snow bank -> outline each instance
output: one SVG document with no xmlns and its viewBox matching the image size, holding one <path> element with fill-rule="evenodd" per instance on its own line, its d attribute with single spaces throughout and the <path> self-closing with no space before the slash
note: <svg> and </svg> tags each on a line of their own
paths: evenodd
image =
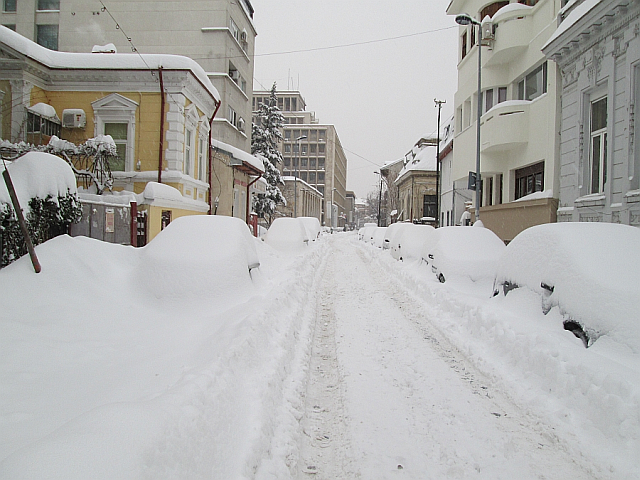
<svg viewBox="0 0 640 480">
<path fill-rule="evenodd" d="M 26 214 L 29 208 L 29 200 L 36 197 L 44 200 L 50 195 L 53 202 L 57 203 L 58 197 L 70 194 L 77 194 L 76 180 L 72 169 L 65 161 L 55 155 L 39 152 L 29 152 L 13 162 L 8 162 L 7 166 L 21 207 Z M 4 179 L 0 183 L 0 203 L 12 204 Z M 5 170 L 0 162 L 0 171 Z"/>
<path fill-rule="evenodd" d="M 611 337 L 616 342 L 626 345 L 636 353 L 640 353 L 640 315 L 637 310 L 640 297 L 640 229 L 623 225 L 603 223 L 558 223 L 532 227 L 519 234 L 507 247 L 498 267 L 496 281 L 497 286 L 508 282 L 532 290 L 543 298 L 545 311 L 558 306 L 561 316 L 578 322 L 589 331 L 594 339 L 604 335 Z"/>
<path fill-rule="evenodd" d="M 247 286 L 248 268 L 226 267 L 244 241 L 237 219 L 216 217 L 190 217 L 190 221 L 176 220 L 143 249 L 105 243 L 90 238 L 61 236 L 35 247 L 44 270 L 35 276 L 26 257 L 0 271 L 0 352 L 0 478 L 22 479 L 229 478 L 255 478 L 257 470 L 287 472 L 286 452 L 294 456 L 304 393 L 311 320 L 315 318 L 313 292 L 325 246 L 321 240 L 299 257 L 277 252 L 255 238 L 246 258 L 256 251 L 262 265 L 250 275 L 253 286 Z M 190 291 L 186 296 L 159 300 L 148 282 L 153 275 L 164 277 L 152 281 Z M 212 282 L 223 291 L 210 295 L 194 295 L 191 289 Z M 228 234 L 237 240 L 236 245 L 217 241 Z M 148 268 L 155 258 L 159 268 L 150 273 Z M 228 276 L 237 271 L 239 282 Z M 221 293 L 229 298 L 218 302 Z M 196 265 L 201 259 L 207 268 Z"/>
</svg>

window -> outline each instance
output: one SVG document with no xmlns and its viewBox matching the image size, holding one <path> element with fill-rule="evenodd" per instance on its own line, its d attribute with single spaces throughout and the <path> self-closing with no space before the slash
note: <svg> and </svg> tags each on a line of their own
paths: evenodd
<svg viewBox="0 0 640 480">
<path fill-rule="evenodd" d="M 317 173 L 318 183 L 324 183 L 325 179 L 325 173 L 323 172 L 319 172 Z"/>
<path fill-rule="evenodd" d="M 544 190 L 544 162 L 540 162 L 531 166 L 516 170 L 515 175 L 515 200 L 535 192 L 539 192 Z"/>
<path fill-rule="evenodd" d="M 465 31 L 462 36 L 461 39 L 461 59 L 465 59 L 467 52 L 467 32 Z"/>
<path fill-rule="evenodd" d="M 497 103 L 501 103 L 507 100 L 507 87 L 499 87 L 498 90 L 498 98 Z"/>
<path fill-rule="evenodd" d="M 318 140 L 321 141 L 325 141 L 326 137 L 326 131 L 324 130 L 319 130 L 318 133 Z"/>
<path fill-rule="evenodd" d="M 423 217 L 431 217 L 437 220 L 437 210 L 436 195 L 424 195 L 423 200 Z"/>
<path fill-rule="evenodd" d="M 227 120 L 235 127 L 237 127 L 237 114 L 234 109 L 230 106 L 228 106 L 228 115 Z"/>
<path fill-rule="evenodd" d="M 312 171 L 310 172 L 309 173 L 309 182 L 315 184 L 316 180 L 316 172 Z"/>
<path fill-rule="evenodd" d="M 319 158 L 318 161 L 318 169 L 324 169 L 325 165 L 325 159 L 321 158 Z"/>
<path fill-rule="evenodd" d="M 240 33 L 237 25 L 232 18 L 230 18 L 229 25 L 229 31 L 234 38 L 239 42 L 240 42 Z"/>
<path fill-rule="evenodd" d="M 291 146 L 290 144 L 286 144 L 284 147 L 284 153 L 291 153 Z"/>
<path fill-rule="evenodd" d="M 318 144 L 318 153 L 322 155 L 323 154 L 325 154 L 326 148 L 324 144 L 320 144 L 319 146 Z"/>
<path fill-rule="evenodd" d="M 43 135 L 51 136 L 55 135 L 59 137 L 61 133 L 61 125 L 52 119 L 43 117 L 34 112 L 28 111 L 27 118 L 27 133 L 31 134 L 35 133 Z"/>
<path fill-rule="evenodd" d="M 206 155 L 206 142 L 202 137 L 199 141 L 198 150 L 199 177 L 200 181 L 206 181 L 207 171 L 207 163 L 208 158 Z"/>
<path fill-rule="evenodd" d="M 104 134 L 112 137 L 116 145 L 117 153 L 117 158 L 110 163 L 110 167 L 112 171 L 125 171 L 128 131 L 128 125 L 125 123 L 104 123 Z"/>
<path fill-rule="evenodd" d="M 316 167 L 316 158 L 310 158 L 309 161 L 309 167 L 313 169 L 317 168 Z"/>
<path fill-rule="evenodd" d="M 291 107 L 292 111 L 297 111 L 297 100 L 296 98 L 292 98 L 291 101 Z"/>
<path fill-rule="evenodd" d="M 306 182 L 307 180 L 307 172 L 302 171 L 301 173 L 300 171 L 300 177 L 302 180 Z"/>
<path fill-rule="evenodd" d="M 291 163 L 291 159 L 289 157 L 285 157 L 284 160 L 284 166 L 286 167 L 290 167 Z"/>
<path fill-rule="evenodd" d="M 484 92 L 485 102 L 485 112 L 489 111 L 493 106 L 494 102 L 494 91 L 493 89 L 489 89 Z"/>
<path fill-rule="evenodd" d="M 284 101 L 284 111 L 291 111 L 291 99 L 289 98 L 285 98 Z"/>
<path fill-rule="evenodd" d="M 52 11 L 60 10 L 60 0 L 38 0 L 38 5 L 37 10 L 42 11 Z"/>
<path fill-rule="evenodd" d="M 308 145 L 306 144 L 302 144 L 301 147 L 301 154 L 303 155 L 307 155 Z"/>
<path fill-rule="evenodd" d="M 184 173 L 188 175 L 192 175 L 193 155 L 193 132 L 188 129 L 185 132 L 185 139 L 184 162 Z"/>
<path fill-rule="evenodd" d="M 291 130 L 285 130 L 284 135 L 285 140 L 291 140 Z"/>
<path fill-rule="evenodd" d="M 3 11 L 6 12 L 16 12 L 17 10 L 17 0 L 3 0 Z"/>
<path fill-rule="evenodd" d="M 518 100 L 533 100 L 547 92 L 547 63 L 545 62 L 530 73 L 518 83 Z"/>
<path fill-rule="evenodd" d="M 590 157 L 589 161 L 590 177 L 590 188 L 589 193 L 599 193 L 604 191 L 604 186 L 607 180 L 607 96 L 591 103 L 590 122 Z"/>
<path fill-rule="evenodd" d="M 51 50 L 58 50 L 58 25 L 36 25 L 36 42 L 40 45 Z"/>
<path fill-rule="evenodd" d="M 509 4 L 509 1 L 498 1 L 500 2 L 495 2 L 487 6 L 481 11 L 480 16 L 481 20 L 488 16 L 492 18 L 496 12 L 504 6 Z"/>
<path fill-rule="evenodd" d="M 309 147 L 310 150 L 309 150 L 311 154 L 315 154 L 317 150 L 317 145 L 315 144 L 310 144 Z"/>
</svg>

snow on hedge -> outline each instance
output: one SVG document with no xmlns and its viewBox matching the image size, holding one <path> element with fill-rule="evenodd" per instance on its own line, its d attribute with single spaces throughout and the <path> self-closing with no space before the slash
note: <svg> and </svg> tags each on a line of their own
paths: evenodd
<svg viewBox="0 0 640 480">
<path fill-rule="evenodd" d="M 75 176 L 70 166 L 62 159 L 54 155 L 41 152 L 30 152 L 12 162 L 7 162 L 7 169 L 10 175 L 21 207 L 26 214 L 29 208 L 29 201 L 34 198 L 46 199 L 49 195 L 52 202 L 57 203 L 58 198 L 68 194 L 77 195 L 77 189 Z M 0 203 L 11 204 L 10 197 L 4 179 L 0 184 Z M 4 170 L 4 166 L 0 163 L 0 171 Z"/>
</svg>

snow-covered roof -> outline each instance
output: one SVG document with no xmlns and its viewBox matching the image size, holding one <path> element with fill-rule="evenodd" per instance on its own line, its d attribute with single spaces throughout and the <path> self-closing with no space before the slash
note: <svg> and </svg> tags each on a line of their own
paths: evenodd
<svg viewBox="0 0 640 480">
<path fill-rule="evenodd" d="M 543 51 L 546 48 L 585 16 L 594 8 L 602 2 L 602 0 L 585 0 L 584 2 L 574 8 L 558 27 L 556 30 L 542 48 Z M 565 8 L 570 6 L 568 4 Z M 574 2 L 570 5 L 573 6 Z"/>
<path fill-rule="evenodd" d="M 396 180 L 396 183 L 400 182 L 405 176 L 411 172 L 418 171 L 430 171 L 434 172 L 437 170 L 436 163 L 436 155 L 437 151 L 435 146 L 428 145 L 430 146 L 424 146 L 417 150 L 413 159 L 407 162 L 407 163 L 400 172 Z"/>
<path fill-rule="evenodd" d="M 218 140 L 212 138 L 211 144 L 214 148 L 225 151 L 230 154 L 237 159 L 250 165 L 255 168 L 261 172 L 265 172 L 264 164 L 262 159 L 254 155 L 248 153 L 236 147 L 227 144 Z"/>
<path fill-rule="evenodd" d="M 28 110 L 41 116 L 50 119 L 60 122 L 60 120 L 56 112 L 55 108 L 50 105 L 43 103 L 38 103 L 32 106 L 26 108 Z"/>
<path fill-rule="evenodd" d="M 209 211 L 208 203 L 185 197 L 175 188 L 171 186 L 154 182 L 148 182 L 143 193 L 137 195 L 138 205 L 144 204 L 169 208 L 181 208 L 187 210 L 193 210 L 203 212 Z"/>
<path fill-rule="evenodd" d="M 298 182 L 303 184 L 311 190 L 317 192 L 319 196 L 323 196 L 323 194 L 313 186 L 304 181 L 299 178 L 297 178 Z M 294 176 L 282 176 L 283 181 L 287 182 L 287 181 L 291 182 L 295 182 L 296 177 Z"/>
<path fill-rule="evenodd" d="M 89 69 L 102 70 L 110 69 L 117 70 L 157 70 L 161 67 L 165 70 L 189 70 L 218 102 L 221 98 L 219 93 L 213 85 L 200 65 L 190 58 L 183 56 L 163 54 L 117 54 L 74 53 L 54 51 L 41 46 L 4 26 L 0 26 L 0 42 L 39 63 L 51 69 L 80 69 L 85 70 Z"/>
</svg>

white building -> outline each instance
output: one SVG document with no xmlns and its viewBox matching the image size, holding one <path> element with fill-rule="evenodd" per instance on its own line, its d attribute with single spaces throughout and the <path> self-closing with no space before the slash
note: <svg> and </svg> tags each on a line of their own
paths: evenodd
<svg viewBox="0 0 640 480">
<path fill-rule="evenodd" d="M 253 22 L 253 8 L 249 0 L 209 0 L 205 1 L 185 0 L 179 2 L 167 0 L 108 0 L 106 10 L 100 3 L 83 0 L 3 0 L 0 23 L 33 41 L 53 50 L 90 53 L 95 45 L 113 44 L 119 53 L 130 53 L 134 49 L 141 53 L 156 53 L 188 56 L 200 64 L 222 97 L 222 103 L 213 123 L 212 137 L 245 151 L 250 151 L 251 124 L 251 99 L 254 63 L 253 59 L 256 31 Z"/>
<path fill-rule="evenodd" d="M 640 226 L 640 130 L 635 126 L 640 100 L 640 2 L 625 0 L 586 0 L 582 2 L 572 2 L 561 12 L 559 28 L 543 49 L 549 58 L 557 62 L 562 70 L 562 115 L 560 173 L 560 189 L 558 221 L 591 221 L 621 223 Z"/>
<path fill-rule="evenodd" d="M 448 15 L 467 13 L 483 25 L 482 68 L 482 96 L 477 99 L 478 51 L 476 26 L 461 26 L 459 37 L 458 87 L 455 97 L 455 146 L 451 168 L 451 181 L 457 185 L 466 185 L 469 173 L 476 171 L 476 134 L 478 102 L 481 106 L 481 166 L 482 188 L 480 216 L 484 224 L 507 242 L 527 227 L 556 220 L 559 185 L 556 166 L 559 155 L 559 76 L 556 64 L 547 60 L 540 49 L 554 32 L 562 0 L 541 0 L 501 1 L 488 4 L 479 0 L 452 0 L 447 10 Z"/>
</svg>

